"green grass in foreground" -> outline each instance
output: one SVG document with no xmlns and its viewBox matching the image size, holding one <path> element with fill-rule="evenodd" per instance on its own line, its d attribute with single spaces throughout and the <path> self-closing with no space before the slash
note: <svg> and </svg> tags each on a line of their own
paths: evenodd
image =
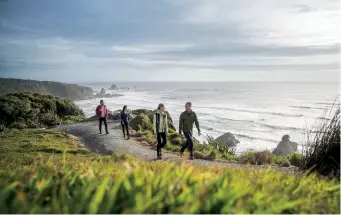
<svg viewBox="0 0 341 215">
<path fill-rule="evenodd" d="M 80 146 L 75 138 L 62 132 L 42 130 L 22 130 L 0 135 L 0 213 L 340 213 L 340 187 L 339 182 L 330 180 L 320 179 L 316 176 L 290 175 L 269 170 L 195 166 L 188 164 L 177 165 L 169 162 L 155 162 L 149 163 L 134 159 L 127 155 L 101 156 L 88 152 Z"/>
</svg>

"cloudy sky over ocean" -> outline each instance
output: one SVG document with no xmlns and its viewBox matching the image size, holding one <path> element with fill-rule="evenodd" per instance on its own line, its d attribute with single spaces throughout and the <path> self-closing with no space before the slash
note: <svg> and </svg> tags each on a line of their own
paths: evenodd
<svg viewBox="0 0 341 215">
<path fill-rule="evenodd" d="M 0 0 L 0 77 L 10 77 L 73 82 L 108 81 L 246 81 L 339 81 L 340 5 L 338 0 L 256 0 L 145 0 L 141 1 L 133 0 L 118 1 L 104 0 L 95 1 L 89 0 L 58 1 L 46 0 Z"/>
</svg>

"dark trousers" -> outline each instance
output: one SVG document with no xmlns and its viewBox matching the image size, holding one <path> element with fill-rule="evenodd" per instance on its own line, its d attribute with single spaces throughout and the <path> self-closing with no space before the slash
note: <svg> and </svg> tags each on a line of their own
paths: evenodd
<svg viewBox="0 0 341 215">
<path fill-rule="evenodd" d="M 129 139 L 129 135 L 128 122 L 121 122 L 123 134 L 125 138 L 125 129 L 126 131 L 127 136 Z"/>
<path fill-rule="evenodd" d="M 193 156 L 193 142 L 192 133 L 190 132 L 184 132 L 184 135 L 186 139 L 186 141 L 185 145 L 181 148 L 181 152 L 184 152 L 187 147 L 190 153 L 190 156 Z"/>
<path fill-rule="evenodd" d="M 99 130 L 101 134 L 102 132 L 102 122 L 104 122 L 106 133 L 108 133 L 107 122 L 106 121 L 106 117 L 100 117 L 99 120 Z"/>
<path fill-rule="evenodd" d="M 158 157 L 160 155 L 161 157 L 162 153 L 161 155 L 161 149 L 166 145 L 167 141 L 166 134 L 165 132 L 160 132 L 162 133 L 157 133 L 157 142 L 158 140 L 157 147 L 157 153 Z"/>
</svg>

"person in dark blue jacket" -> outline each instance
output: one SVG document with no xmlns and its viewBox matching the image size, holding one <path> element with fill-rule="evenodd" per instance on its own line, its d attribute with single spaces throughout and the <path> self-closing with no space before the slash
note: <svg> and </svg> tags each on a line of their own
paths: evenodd
<svg viewBox="0 0 341 215">
<path fill-rule="evenodd" d="M 125 131 L 126 129 L 127 139 L 130 139 L 129 132 L 129 122 L 130 118 L 131 118 L 129 113 L 127 109 L 127 108 L 126 104 L 123 108 L 122 112 L 120 114 L 120 119 L 122 127 L 124 139 L 125 137 Z"/>
</svg>

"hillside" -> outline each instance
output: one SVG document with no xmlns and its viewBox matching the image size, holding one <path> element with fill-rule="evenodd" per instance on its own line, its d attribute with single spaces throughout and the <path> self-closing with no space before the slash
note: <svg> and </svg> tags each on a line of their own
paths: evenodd
<svg viewBox="0 0 341 215">
<path fill-rule="evenodd" d="M 30 80 L 18 79 L 10 79 L 0 78 L 0 95 L 17 92 L 23 92 L 44 93 L 48 93 L 58 97 L 69 98 L 67 99 L 75 100 L 82 99 L 89 96 L 92 96 L 93 92 L 92 88 L 77 85 L 75 84 L 67 84 L 59 82 L 43 81 Z"/>
<path fill-rule="evenodd" d="M 338 181 L 320 178 L 314 175 L 308 176 L 299 174 L 293 175 L 268 170 L 199 166 L 183 163 L 179 165 L 164 161 L 150 162 L 142 161 L 125 154 L 115 154 L 111 156 L 101 156 L 87 151 L 78 139 L 64 132 L 45 130 L 26 129 L 21 131 L 14 130 L 8 133 L 0 133 L 0 188 L 0 213 L 36 213 L 40 214 L 55 213 L 72 213 L 76 214 L 87 213 L 93 214 L 144 213 L 174 214 L 181 213 L 194 214 L 203 213 L 220 214 L 284 214 L 295 213 L 331 214 L 340 212 L 340 186 Z"/>
</svg>

